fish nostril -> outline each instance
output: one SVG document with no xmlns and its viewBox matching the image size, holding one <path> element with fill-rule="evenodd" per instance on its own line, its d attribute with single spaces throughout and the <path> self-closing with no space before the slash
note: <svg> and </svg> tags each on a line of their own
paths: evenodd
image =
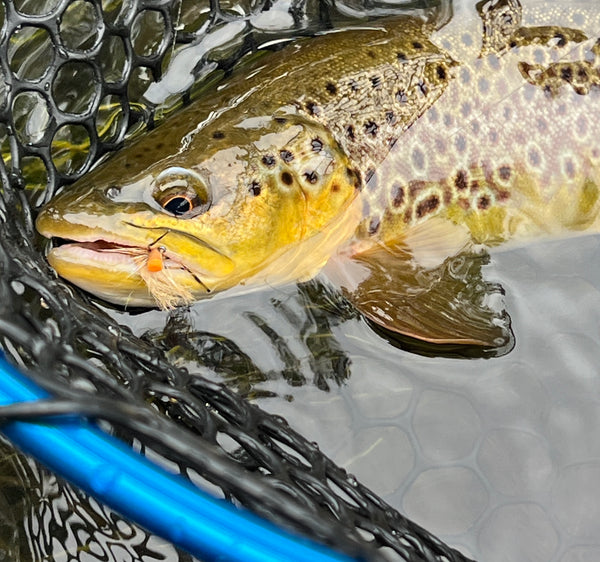
<svg viewBox="0 0 600 562">
<path fill-rule="evenodd" d="M 114 200 L 120 194 L 121 190 L 121 188 L 115 185 L 112 185 L 106 189 L 105 194 L 108 199 Z"/>
</svg>

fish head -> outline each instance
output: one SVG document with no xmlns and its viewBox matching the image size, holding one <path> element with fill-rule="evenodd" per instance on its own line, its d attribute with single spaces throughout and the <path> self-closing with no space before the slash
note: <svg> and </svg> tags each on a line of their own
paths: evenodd
<svg viewBox="0 0 600 562">
<path fill-rule="evenodd" d="M 319 124 L 296 114 L 282 116 L 255 117 L 226 122 L 218 120 L 174 140 L 162 126 L 110 159 L 51 200 L 39 213 L 35 226 L 42 235 L 60 240 L 49 252 L 48 261 L 60 276 L 107 301 L 122 305 L 170 308 L 231 288 L 270 280 L 288 281 L 302 277 L 311 267 L 311 252 L 301 252 L 302 244 L 342 221 L 360 186 L 360 176 L 329 132 Z M 155 145 L 171 145 L 171 155 L 157 157 Z M 335 226 L 336 232 L 350 232 Z"/>
</svg>

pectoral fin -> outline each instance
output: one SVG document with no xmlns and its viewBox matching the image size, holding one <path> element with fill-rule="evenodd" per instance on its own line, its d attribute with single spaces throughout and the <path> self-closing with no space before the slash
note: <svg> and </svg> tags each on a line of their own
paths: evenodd
<svg viewBox="0 0 600 562">
<path fill-rule="evenodd" d="M 416 261 L 408 248 L 403 246 L 379 246 L 344 260 L 337 259 L 335 265 L 334 282 L 340 286 L 346 296 L 364 316 L 379 326 L 392 332 L 434 344 L 476 346 L 495 349 L 508 347 L 512 342 L 510 319 L 504 310 L 502 300 L 503 290 L 499 285 L 486 282 L 482 279 L 481 267 L 490 261 L 487 253 L 465 250 L 454 256 L 448 257 L 439 265 L 427 268 Z"/>
</svg>

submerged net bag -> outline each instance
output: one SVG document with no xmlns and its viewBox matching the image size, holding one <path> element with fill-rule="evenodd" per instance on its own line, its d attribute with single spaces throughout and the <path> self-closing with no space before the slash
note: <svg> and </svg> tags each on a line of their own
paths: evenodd
<svg viewBox="0 0 600 562">
<path fill-rule="evenodd" d="M 0 7 L 3 22 L 0 40 L 0 137 L 2 144 L 0 207 L 0 346 L 9 358 L 71 411 L 98 420 L 102 426 L 157 462 L 167 465 L 197 484 L 284 527 L 313 538 L 349 554 L 371 560 L 458 561 L 467 559 L 397 512 L 327 458 L 318 447 L 294 431 L 284 419 L 266 413 L 224 385 L 172 365 L 158 346 L 136 337 L 81 294 L 57 279 L 43 258 L 43 244 L 32 225 L 36 209 L 62 187 L 82 176 L 99 159 L 188 99 L 197 80 L 224 74 L 242 55 L 263 45 L 351 21 L 355 15 L 385 15 L 399 8 L 371 1 L 368 8 L 354 0 L 339 5 L 311 0 L 241 2 L 237 4 L 175 0 L 45 0 L 4 0 Z M 2 442 L 0 560 L 191 560 L 190 556 L 127 522 Z M 217 367 L 234 356 L 230 345 L 204 337 L 205 360 Z M 178 85 L 155 84 L 186 48 L 188 73 Z M 414 1 L 405 8 L 440 22 L 448 15 L 449 5 Z M 264 19 L 269 11 L 278 11 L 280 18 Z"/>
</svg>

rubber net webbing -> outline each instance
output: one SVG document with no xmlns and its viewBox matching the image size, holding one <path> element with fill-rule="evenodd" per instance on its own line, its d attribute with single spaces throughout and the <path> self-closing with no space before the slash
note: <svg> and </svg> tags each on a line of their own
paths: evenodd
<svg viewBox="0 0 600 562">
<path fill-rule="evenodd" d="M 0 207 L 0 344 L 7 356 L 56 397 L 67 410 L 92 417 L 139 450 L 170 466 L 200 485 L 283 526 L 302 533 L 348 553 L 370 559 L 397 559 L 411 561 L 457 561 L 466 559 L 392 508 L 327 458 L 318 447 L 294 431 L 284 419 L 266 413 L 225 386 L 173 366 L 158 347 L 140 339 L 96 307 L 87 298 L 55 277 L 46 262 L 33 226 L 34 210 L 57 190 L 83 175 L 100 156 L 119 147 L 124 138 L 142 130 L 157 115 L 141 95 L 161 77 L 170 60 L 185 46 L 199 44 L 209 35 L 236 26 L 236 34 L 199 58 L 194 76 L 225 71 L 243 54 L 265 41 L 327 28 L 365 6 L 293 1 L 288 5 L 289 27 L 275 32 L 258 27 L 252 18 L 273 7 L 268 0 L 237 5 L 167 0 L 102 1 L 98 0 L 4 0 L 0 7 L 3 24 L 0 39 L 0 138 L 2 145 Z M 0 510 L 0 546 L 8 559 L 123 560 L 165 560 L 165 545 L 38 467 L 3 443 L 1 503 L 12 507 Z M 449 7 L 411 2 L 406 8 L 436 18 Z M 166 95 L 162 107 L 174 107 L 187 97 Z M 166 560 L 190 560 L 189 555 L 172 549 Z M 393 9 L 370 3 L 374 16 Z"/>
</svg>

